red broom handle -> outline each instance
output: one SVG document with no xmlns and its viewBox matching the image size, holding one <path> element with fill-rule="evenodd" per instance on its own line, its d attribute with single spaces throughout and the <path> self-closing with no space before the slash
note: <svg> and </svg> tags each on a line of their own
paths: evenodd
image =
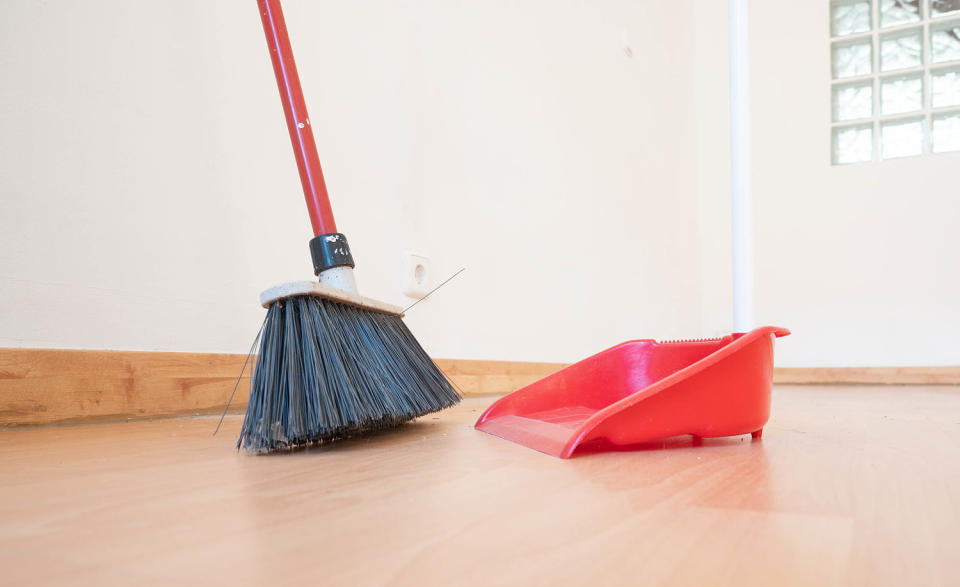
<svg viewBox="0 0 960 587">
<path fill-rule="evenodd" d="M 258 0 L 259 8 L 290 136 L 313 229 L 315 236 L 337 232 L 335 223 L 299 79 L 281 7 L 279 0 Z"/>
</svg>

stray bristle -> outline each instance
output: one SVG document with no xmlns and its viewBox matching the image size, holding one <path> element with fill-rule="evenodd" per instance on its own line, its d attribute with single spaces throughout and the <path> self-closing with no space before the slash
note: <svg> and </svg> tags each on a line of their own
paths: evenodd
<svg viewBox="0 0 960 587">
<path fill-rule="evenodd" d="M 238 445 L 251 452 L 264 452 L 325 442 L 394 426 L 409 420 L 456 404 L 461 398 L 419 344 L 399 316 L 355 307 L 315 296 L 296 296 L 274 302 L 268 309 L 250 389 L 250 397 Z"/>
</svg>

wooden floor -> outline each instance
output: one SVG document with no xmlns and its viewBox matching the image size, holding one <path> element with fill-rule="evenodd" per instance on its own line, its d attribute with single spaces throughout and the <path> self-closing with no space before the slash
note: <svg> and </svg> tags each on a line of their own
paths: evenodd
<svg viewBox="0 0 960 587">
<path fill-rule="evenodd" d="M 0 431 L 0 584 L 172 584 L 176 582 L 225 584 L 608 584 L 755 585 L 788 584 L 920 585 L 960 584 L 960 387 L 779 387 L 775 390 L 773 417 L 760 442 L 743 437 L 705 441 L 700 447 L 685 439 L 632 452 L 590 455 L 563 462 L 473 430 L 471 424 L 491 399 L 468 399 L 459 407 L 382 435 L 292 454 L 252 457 L 232 449 L 240 418 L 230 418 L 218 437 L 210 437 L 217 420 L 209 418 Z"/>
</svg>

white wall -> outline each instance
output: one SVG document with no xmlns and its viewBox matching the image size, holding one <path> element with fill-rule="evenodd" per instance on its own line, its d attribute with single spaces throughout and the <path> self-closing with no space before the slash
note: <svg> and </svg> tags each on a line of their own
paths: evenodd
<svg viewBox="0 0 960 587">
<path fill-rule="evenodd" d="M 290 2 L 286 4 L 288 22 L 340 229 L 351 238 L 362 292 L 401 305 L 399 255 L 409 249 L 432 257 L 439 277 L 466 266 L 462 276 L 412 311 L 406 320 L 434 357 L 571 361 L 627 338 L 697 336 L 701 328 L 700 272 L 698 190 L 690 159 L 696 142 L 694 78 L 691 1 L 645 0 L 610 2 Z M 0 346 L 245 352 L 263 315 L 255 300 L 260 290 L 282 281 L 309 277 L 309 226 L 256 10 L 251 0 L 140 2 L 6 0 L 0 8 Z M 767 294 L 760 296 L 765 316 L 796 328 L 800 310 L 772 317 Z M 767 270 L 764 283 L 776 294 L 784 284 Z M 624 55 L 625 38 L 635 57 Z"/>
<path fill-rule="evenodd" d="M 830 166 L 830 76 L 828 1 L 802 2 L 766 0 L 752 2 L 752 39 L 754 179 L 758 321 L 790 327 L 795 334 L 778 347 L 780 365 L 793 366 L 960 365 L 960 270 L 960 154 L 947 154 L 836 167 Z"/>
</svg>

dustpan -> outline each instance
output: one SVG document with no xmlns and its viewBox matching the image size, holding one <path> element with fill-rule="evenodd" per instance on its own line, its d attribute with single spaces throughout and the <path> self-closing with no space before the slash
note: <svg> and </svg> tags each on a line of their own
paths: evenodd
<svg viewBox="0 0 960 587">
<path fill-rule="evenodd" d="M 568 458 L 578 451 L 591 452 L 628 449 L 632 446 L 683 434 L 705 439 L 751 433 L 757 439 L 769 418 L 772 381 L 774 339 L 789 334 L 787 329 L 767 326 L 717 339 L 685 341 L 636 340 L 622 343 L 570 366 L 498 400 L 485 411 L 476 424 L 477 429 L 560 458 Z"/>
</svg>

